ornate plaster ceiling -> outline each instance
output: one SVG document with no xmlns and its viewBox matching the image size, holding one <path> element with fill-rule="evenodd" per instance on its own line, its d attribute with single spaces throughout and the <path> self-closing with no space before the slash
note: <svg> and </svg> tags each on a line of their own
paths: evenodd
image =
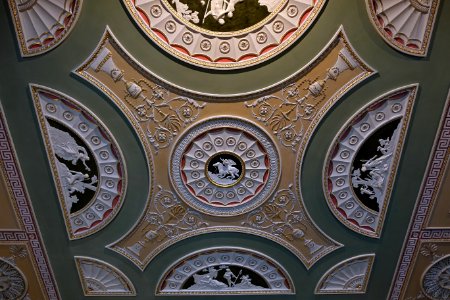
<svg viewBox="0 0 450 300">
<path fill-rule="evenodd" d="M 447 54 L 450 43 L 450 3 L 429 0 L 333 1 L 166 1 L 81 1 L 38 0 L 18 1 L 0 2 L 0 29 L 4 43 L 0 51 L 0 169 L 0 299 L 79 299 L 94 296 L 146 299 L 177 296 L 195 300 L 201 295 L 245 300 L 251 295 L 298 299 L 447 299 L 450 295 L 448 280 L 450 245 L 448 225 L 450 70 Z M 51 53 L 32 58 L 25 57 L 52 49 Z"/>
</svg>

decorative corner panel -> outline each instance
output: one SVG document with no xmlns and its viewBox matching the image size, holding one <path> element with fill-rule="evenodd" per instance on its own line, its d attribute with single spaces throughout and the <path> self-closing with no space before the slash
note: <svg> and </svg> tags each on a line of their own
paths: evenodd
<svg viewBox="0 0 450 300">
<path fill-rule="evenodd" d="M 424 298 L 435 299 L 445 299 L 450 297 L 449 271 L 450 267 L 450 223 L 448 219 L 449 205 L 448 196 L 449 174 L 448 165 L 450 153 L 450 92 L 449 92 L 438 129 L 436 135 L 426 171 L 410 224 L 399 259 L 392 283 L 389 299 L 420 299 Z"/>
<path fill-rule="evenodd" d="M 239 95 L 209 95 L 183 89 L 166 82 L 142 67 L 119 43 L 108 28 L 92 55 L 74 72 L 107 94 L 130 121 L 141 141 L 148 160 L 151 181 L 148 202 L 144 213 L 131 230 L 108 247 L 130 259 L 142 270 L 162 250 L 180 240 L 200 234 L 223 231 L 248 233 L 267 238 L 284 246 L 291 251 L 309 268 L 322 257 L 341 246 L 323 233 L 310 218 L 302 201 L 299 176 L 304 150 L 314 129 L 331 106 L 344 94 L 358 83 L 372 75 L 374 71 L 358 57 L 341 28 L 322 52 L 307 66 L 285 81 L 266 90 Z"/>
<path fill-rule="evenodd" d="M 386 42 L 392 47 L 397 50 L 410 55 L 421 57 L 425 57 L 427 54 L 438 8 L 440 0 L 366 0 L 368 14 L 377 31 Z"/>
<path fill-rule="evenodd" d="M 0 208 L 0 299 L 43 299 L 47 300 L 60 299 L 55 279 L 42 239 L 25 185 L 23 178 L 3 111 L 0 105 Z"/>
<path fill-rule="evenodd" d="M 350 258 L 339 263 L 326 272 L 322 278 L 319 281 L 316 287 L 315 294 L 364 294 L 366 291 L 375 257 L 375 254 L 364 254 L 366 255 L 361 255 Z"/>
<path fill-rule="evenodd" d="M 326 0 L 252 0 L 248 1 L 238 0 L 231 1 L 215 0 L 204 0 L 200 1 L 184 0 L 169 1 L 165 0 L 122 0 L 132 18 L 144 33 L 161 48 L 181 60 L 201 67 L 216 69 L 233 69 L 246 67 L 260 63 L 278 54 L 283 51 L 305 33 L 317 17 L 325 4 Z"/>
<path fill-rule="evenodd" d="M 136 296 L 136 291 L 134 286 L 125 274 L 115 267 L 103 261 L 88 257 L 76 256 L 75 261 L 82 287 L 85 296 Z"/>
<path fill-rule="evenodd" d="M 370 237 L 379 238 L 381 233 L 394 181 L 416 94 L 418 85 L 411 85 L 394 90 L 381 96 L 364 107 L 349 120 L 339 132 L 328 152 L 323 171 L 323 187 L 328 205 L 335 217 L 351 230 Z"/>
<path fill-rule="evenodd" d="M 294 294 L 295 292 L 293 283 L 290 277 L 283 267 L 268 257 L 262 254 L 249 249 L 230 247 L 220 247 L 201 250 L 180 259 L 176 262 L 165 272 L 157 286 L 156 295 L 231 295 L 254 294 L 258 295 L 277 294 Z"/>
<path fill-rule="evenodd" d="M 75 24 L 81 11 L 82 0 L 10 0 L 8 1 L 15 29 L 17 39 L 22 57 L 27 57 L 41 54 L 51 50 L 56 47 L 65 40 Z"/>
<path fill-rule="evenodd" d="M 92 234 L 102 229 L 112 221 L 122 206 L 125 194 L 127 180 L 125 162 L 117 143 L 105 126 L 95 115 L 77 101 L 63 94 L 49 88 L 32 84 L 30 87 L 56 187 L 68 234 L 70 239 L 78 239 Z"/>
</svg>

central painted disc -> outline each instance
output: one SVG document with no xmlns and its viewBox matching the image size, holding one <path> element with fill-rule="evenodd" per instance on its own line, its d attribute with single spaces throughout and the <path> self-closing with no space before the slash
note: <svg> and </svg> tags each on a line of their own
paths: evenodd
<svg viewBox="0 0 450 300">
<path fill-rule="evenodd" d="M 219 187 L 232 187 L 239 183 L 244 176 L 245 170 L 245 162 L 237 155 L 231 152 L 224 151 L 216 154 L 210 157 L 205 165 L 205 172 L 209 181 L 215 185 Z"/>
<path fill-rule="evenodd" d="M 213 215 L 218 215 L 222 216 L 242 214 L 260 205 L 272 192 L 278 180 L 279 174 L 279 160 L 277 151 L 271 140 L 264 132 L 254 125 L 238 119 L 226 118 L 219 118 L 196 125 L 179 142 L 172 157 L 171 168 L 172 182 L 179 194 L 187 204 L 199 211 Z"/>
</svg>

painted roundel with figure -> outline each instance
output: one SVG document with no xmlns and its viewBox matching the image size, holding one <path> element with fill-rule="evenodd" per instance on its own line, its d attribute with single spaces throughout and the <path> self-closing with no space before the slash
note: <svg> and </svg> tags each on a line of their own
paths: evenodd
<svg viewBox="0 0 450 300">
<path fill-rule="evenodd" d="M 207 214 L 220 215 L 235 215 L 244 213 L 254 208 L 263 202 L 271 193 L 276 184 L 280 172 L 278 153 L 270 138 L 259 128 L 243 120 L 228 118 L 220 118 L 209 120 L 194 127 L 180 140 L 172 157 L 171 167 L 172 181 L 180 196 L 192 207 Z"/>
<path fill-rule="evenodd" d="M 159 46 L 176 57 L 186 62 L 202 67 L 216 69 L 233 69 L 246 67 L 260 63 L 278 54 L 298 39 L 311 25 L 317 17 L 327 0 L 122 0 L 133 19 L 144 32 Z"/>
</svg>

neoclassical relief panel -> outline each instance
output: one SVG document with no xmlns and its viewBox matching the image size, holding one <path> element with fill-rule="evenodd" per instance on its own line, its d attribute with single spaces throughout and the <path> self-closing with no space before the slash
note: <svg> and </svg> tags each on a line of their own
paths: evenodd
<svg viewBox="0 0 450 300">
<path fill-rule="evenodd" d="M 377 31 L 388 44 L 395 49 L 410 55 L 422 57 L 426 56 L 428 51 L 437 12 L 440 0 L 366 0 L 367 9 L 370 18 Z"/>
<path fill-rule="evenodd" d="M 39 85 L 30 85 L 30 87 L 49 160 L 51 167 L 68 233 L 70 239 L 78 239 L 99 231 L 112 221 L 122 206 L 125 194 L 127 177 L 123 156 L 115 140 L 107 129 L 94 114 L 75 100 L 54 90 Z"/>
<path fill-rule="evenodd" d="M 8 1 L 14 25 L 21 55 L 25 57 L 37 55 L 47 52 L 59 45 L 69 34 L 76 22 L 80 13 L 82 4 L 82 0 L 10 0 Z"/>
<path fill-rule="evenodd" d="M 353 116 L 340 131 L 329 149 L 323 172 L 323 188 L 329 208 L 339 221 L 349 228 L 361 234 L 371 237 L 380 237 L 400 156 L 417 90 L 417 85 L 410 85 L 395 90 L 383 95 L 366 105 Z"/>
<path fill-rule="evenodd" d="M 259 63 L 270 58 L 284 50 L 301 36 L 311 25 L 317 17 L 325 4 L 326 0 L 236 0 L 229 1 L 219 0 L 203 0 L 199 1 L 185 0 L 168 1 L 164 0 L 123 0 L 126 7 L 132 18 L 148 37 L 167 52 L 182 60 L 195 65 L 208 68 L 223 69 L 241 68 Z"/>
<path fill-rule="evenodd" d="M 44 246 L 31 203 L 26 190 L 20 168 L 3 112 L 1 105 L 0 108 L 0 212 L 1 216 L 0 221 L 0 299 L 10 300 L 31 299 L 60 299 L 54 276 Z"/>
<path fill-rule="evenodd" d="M 241 95 L 208 95 L 185 90 L 166 82 L 152 74 L 132 58 L 107 29 L 98 46 L 91 55 L 75 72 L 108 95 L 128 119 L 138 134 L 147 156 L 151 180 L 148 202 L 144 213 L 131 230 L 108 247 L 128 258 L 142 269 L 163 249 L 182 239 L 203 233 L 223 231 L 249 233 L 270 239 L 288 248 L 309 268 L 322 257 L 341 246 L 326 236 L 312 221 L 303 204 L 300 188 L 300 173 L 304 151 L 312 132 L 330 107 L 344 94 L 358 83 L 375 72 L 356 55 L 341 28 L 324 49 L 312 62 L 290 78 L 265 90 Z"/>
<path fill-rule="evenodd" d="M 136 291 L 132 283 L 125 274 L 115 267 L 103 261 L 93 258 L 88 257 L 76 256 L 75 261 L 78 272 L 84 295 L 87 296 L 136 296 Z"/>
<path fill-rule="evenodd" d="M 424 298 L 435 299 L 446 299 L 450 297 L 450 286 L 449 282 L 450 262 L 449 256 L 450 250 L 450 230 L 448 218 L 449 206 L 448 195 L 448 161 L 450 153 L 450 91 L 449 93 L 436 136 L 426 172 L 422 184 L 421 189 L 405 240 L 402 252 L 399 258 L 397 269 L 394 275 L 389 299 L 420 299 Z"/>
<path fill-rule="evenodd" d="M 292 294 L 295 292 L 293 282 L 283 267 L 268 257 L 260 253 L 248 249 L 232 247 L 221 247 L 201 250 L 180 259 L 165 271 L 157 286 L 156 295 L 221 295 L 262 294 Z"/>
<path fill-rule="evenodd" d="M 322 278 L 319 281 L 316 287 L 315 294 L 361 294 L 365 293 L 369 282 L 371 272 L 375 257 L 375 254 L 365 254 L 350 258 L 339 263 L 326 272 Z"/>
</svg>

